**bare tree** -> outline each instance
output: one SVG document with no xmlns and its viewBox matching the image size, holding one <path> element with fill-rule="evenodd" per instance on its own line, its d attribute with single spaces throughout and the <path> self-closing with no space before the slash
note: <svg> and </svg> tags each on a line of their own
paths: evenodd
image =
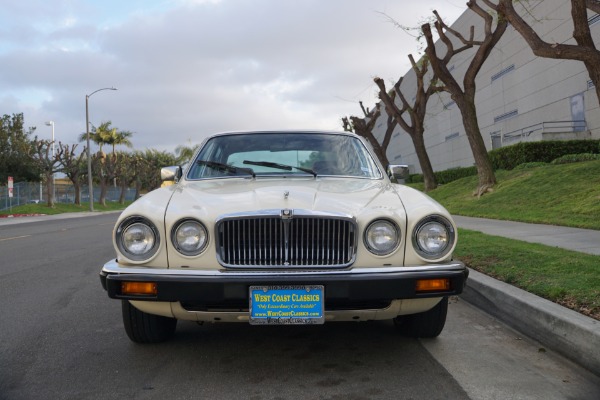
<svg viewBox="0 0 600 400">
<path fill-rule="evenodd" d="M 106 206 L 106 199 L 108 188 L 110 184 L 116 176 L 116 172 L 119 159 L 118 154 L 106 154 L 100 151 L 94 156 L 93 163 L 94 175 L 99 183 L 100 189 L 100 193 L 99 202 L 102 206 Z"/>
<path fill-rule="evenodd" d="M 480 7 L 476 0 L 472 0 L 467 3 L 468 7 L 484 20 L 483 40 L 474 40 L 474 25 L 470 29 L 470 35 L 467 39 L 460 33 L 446 25 L 437 12 L 433 11 L 436 18 L 434 25 L 440 39 L 447 49 L 443 57 L 439 56 L 435 46 L 430 24 L 425 24 L 421 27 L 427 43 L 425 51 L 435 74 L 444 84 L 460 111 L 464 127 L 473 155 L 478 174 L 478 183 L 477 194 L 481 195 L 495 185 L 496 180 L 492 165 L 488 155 L 486 147 L 479 128 L 475 103 L 476 85 L 475 80 L 483 64 L 506 30 L 507 26 L 507 21 L 496 14 L 497 19 L 489 12 Z M 474 46 L 478 47 L 468 66 L 463 78 L 462 87 L 453 76 L 449 70 L 448 65 L 451 59 L 457 54 Z M 453 36 L 462 46 L 456 49 L 449 35 Z"/>
<path fill-rule="evenodd" d="M 125 204 L 125 197 L 127 189 L 133 185 L 138 179 L 138 174 L 140 167 L 140 157 L 136 154 L 118 152 L 119 160 L 116 166 L 116 171 L 117 181 L 120 188 L 119 204 Z"/>
<path fill-rule="evenodd" d="M 515 3 L 519 3 L 525 13 L 529 14 L 523 2 L 515 2 L 511 0 L 499 0 L 495 3 L 489 0 L 481 0 L 488 6 L 504 16 L 509 23 L 519 32 L 536 56 L 545 58 L 577 60 L 583 62 L 595 87 L 597 96 L 600 100 L 600 52 L 596 47 L 589 27 L 587 9 L 600 14 L 600 1 L 594 0 L 571 0 L 571 16 L 574 28 L 573 35 L 577 45 L 545 42 L 533 28 L 521 15 L 515 8 Z"/>
<path fill-rule="evenodd" d="M 84 161 L 86 154 L 86 146 L 78 156 L 76 153 L 77 144 L 73 144 L 72 146 L 59 142 L 59 147 L 60 161 L 63 166 L 62 171 L 72 183 L 74 188 L 75 194 L 74 204 L 81 205 L 81 186 L 83 182 L 83 177 L 87 174 L 87 170 Z"/>
<path fill-rule="evenodd" d="M 371 112 L 363 106 L 363 102 L 359 102 L 360 106 L 366 117 L 362 118 L 355 116 L 351 116 L 349 118 L 343 118 L 342 122 L 346 131 L 351 131 L 364 138 L 370 143 L 377 157 L 383 166 L 386 167 L 390 164 L 387 155 L 387 149 L 391 140 L 393 131 L 396 125 L 396 120 L 388 118 L 388 123 L 383 141 L 380 143 L 373 133 L 373 130 L 377 121 L 381 115 L 379 105 Z"/>
<path fill-rule="evenodd" d="M 437 183 L 431 162 L 426 150 L 424 138 L 426 109 L 428 101 L 432 94 L 445 90 L 444 86 L 436 85 L 437 79 L 434 75 L 425 89 L 425 77 L 428 71 L 429 60 L 424 56 L 419 66 L 414 60 L 413 56 L 409 54 L 409 59 L 416 75 L 417 85 L 416 93 L 413 104 L 409 104 L 401 89 L 403 78 L 401 77 L 395 85 L 394 90 L 389 95 L 386 89 L 384 80 L 377 77 L 373 79 L 379 89 L 379 97 L 385 105 L 388 115 L 392 116 L 407 134 L 411 137 L 420 166 L 423 174 L 425 191 L 429 191 L 437 188 Z M 395 100 L 398 95 L 402 105 L 402 109 L 397 106 Z M 403 113 L 407 113 L 410 119 L 410 125 L 403 117 Z"/>
<path fill-rule="evenodd" d="M 53 141 L 45 140 L 38 140 L 37 137 L 33 140 L 32 144 L 30 156 L 36 166 L 41 172 L 46 185 L 47 197 L 47 203 L 48 207 L 53 208 L 55 203 L 54 192 L 54 174 L 62 170 L 62 165 L 59 163 L 62 156 L 62 149 L 59 145 L 58 151 L 53 155 L 51 149 L 52 149 Z"/>
</svg>

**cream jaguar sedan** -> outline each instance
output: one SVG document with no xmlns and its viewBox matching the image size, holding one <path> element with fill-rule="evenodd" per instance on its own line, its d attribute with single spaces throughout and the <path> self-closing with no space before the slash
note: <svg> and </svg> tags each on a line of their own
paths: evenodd
<svg viewBox="0 0 600 400">
<path fill-rule="evenodd" d="M 178 320 L 205 322 L 240 322 L 252 324 L 320 324 L 338 321 L 361 321 L 393 319 L 400 332 L 414 337 L 437 337 L 445 325 L 449 296 L 461 293 L 469 273 L 464 264 L 451 258 L 457 239 L 456 227 L 449 214 L 442 206 L 421 192 L 392 182 L 366 142 L 354 134 L 337 132 L 286 131 L 282 132 L 238 132 L 215 135 L 205 140 L 186 168 L 172 167 L 161 170 L 163 180 L 174 180 L 175 184 L 158 189 L 137 200 L 121 214 L 112 233 L 117 257 L 105 264 L 100 275 L 102 284 L 109 297 L 121 300 L 125 331 L 132 341 L 140 343 L 161 342 L 173 336 Z M 398 166 L 387 166 L 391 176 Z"/>
</svg>

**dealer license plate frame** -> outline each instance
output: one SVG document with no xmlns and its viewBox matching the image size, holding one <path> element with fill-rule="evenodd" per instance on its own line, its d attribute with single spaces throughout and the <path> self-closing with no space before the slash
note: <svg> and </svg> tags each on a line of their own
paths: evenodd
<svg viewBox="0 0 600 400">
<path fill-rule="evenodd" d="M 325 292 L 324 285 L 261 285 L 261 286 L 249 286 L 249 323 L 253 325 L 301 325 L 324 324 L 325 320 L 325 313 L 324 309 L 325 299 Z M 304 295 L 312 295 L 310 300 L 298 300 Z M 314 295 L 318 295 L 318 300 L 315 299 Z"/>
</svg>

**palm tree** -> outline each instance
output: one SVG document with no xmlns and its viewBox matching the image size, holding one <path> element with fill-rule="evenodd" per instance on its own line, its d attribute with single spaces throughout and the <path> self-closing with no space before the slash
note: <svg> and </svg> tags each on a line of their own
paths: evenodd
<svg viewBox="0 0 600 400">
<path fill-rule="evenodd" d="M 103 145 L 112 145 L 112 153 L 115 154 L 115 145 L 124 145 L 128 147 L 132 147 L 132 143 L 129 139 L 134 133 L 127 131 L 119 131 L 117 127 L 111 128 L 112 121 L 107 121 L 101 123 L 98 127 L 92 126 L 92 130 L 90 133 L 90 139 L 100 147 L 101 154 Z M 87 139 L 86 133 L 82 133 L 79 137 L 79 141 L 82 142 Z"/>
<path fill-rule="evenodd" d="M 105 141 L 104 143 L 112 146 L 112 153 L 115 154 L 115 145 L 123 145 L 129 148 L 134 147 L 129 139 L 133 134 L 132 132 L 128 131 L 117 131 L 117 128 L 114 128 L 109 131 L 105 137 Z"/>
<path fill-rule="evenodd" d="M 175 149 L 175 153 L 177 157 L 176 160 L 178 164 L 181 164 L 189 161 L 192 157 L 196 151 L 198 149 L 199 145 L 192 146 L 191 141 L 189 146 L 181 145 L 176 147 Z"/>
</svg>

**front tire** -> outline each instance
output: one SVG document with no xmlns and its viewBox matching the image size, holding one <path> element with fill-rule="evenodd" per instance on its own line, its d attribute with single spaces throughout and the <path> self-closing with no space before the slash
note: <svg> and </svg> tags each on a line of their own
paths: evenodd
<svg viewBox="0 0 600 400">
<path fill-rule="evenodd" d="M 122 300 L 122 312 L 124 327 L 128 336 L 133 342 L 143 344 L 164 342 L 172 337 L 176 329 L 177 319 L 154 315 L 143 312 L 134 307 L 128 300 Z"/>
<path fill-rule="evenodd" d="M 444 297 L 438 304 L 428 311 L 416 314 L 404 316 L 399 316 L 394 318 L 394 322 L 399 331 L 403 334 L 407 336 L 419 338 L 435 338 L 441 333 L 445 325 L 448 306 L 448 298 Z"/>
</svg>

